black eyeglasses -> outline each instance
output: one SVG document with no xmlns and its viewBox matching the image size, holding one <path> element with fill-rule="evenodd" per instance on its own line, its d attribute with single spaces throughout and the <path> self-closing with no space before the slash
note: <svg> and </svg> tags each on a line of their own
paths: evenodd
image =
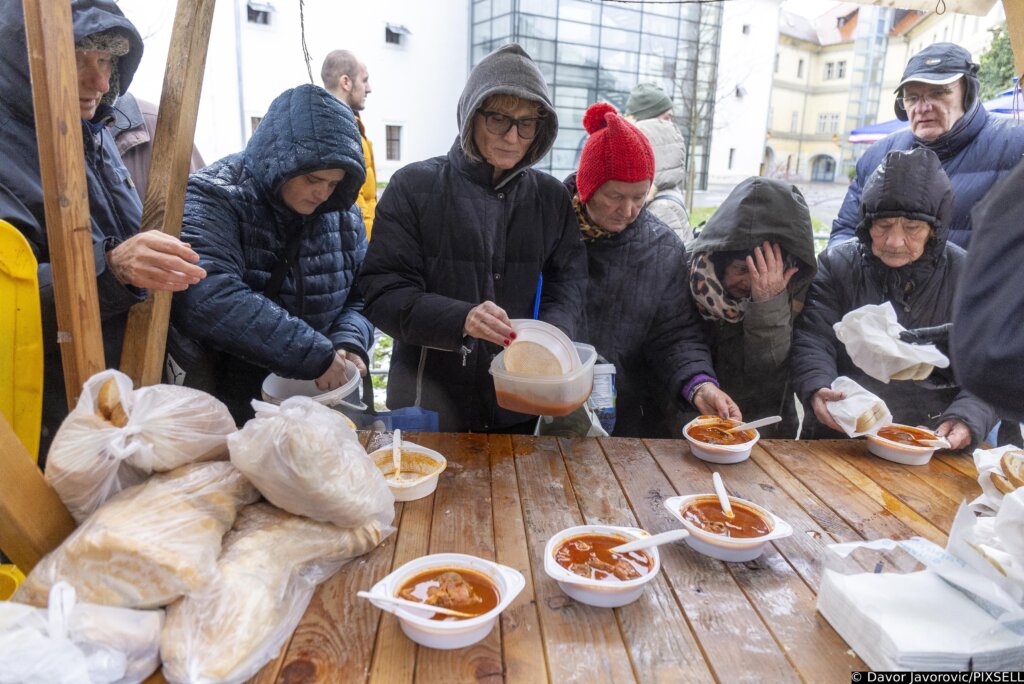
<svg viewBox="0 0 1024 684">
<path fill-rule="evenodd" d="M 518 136 L 523 139 L 529 140 L 535 137 L 542 124 L 542 120 L 538 117 L 530 117 L 515 119 L 497 112 L 482 110 L 478 110 L 479 114 L 484 117 L 485 127 L 489 133 L 503 137 L 514 125 L 517 129 Z"/>
<path fill-rule="evenodd" d="M 946 88 L 936 89 L 921 95 L 912 94 L 896 98 L 898 104 L 904 111 L 908 111 L 923 103 L 928 103 L 935 105 L 944 101 L 955 91 L 948 87 Z"/>
</svg>

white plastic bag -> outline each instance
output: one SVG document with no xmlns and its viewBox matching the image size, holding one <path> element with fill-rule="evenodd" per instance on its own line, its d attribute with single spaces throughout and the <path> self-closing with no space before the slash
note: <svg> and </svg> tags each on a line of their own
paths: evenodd
<svg viewBox="0 0 1024 684">
<path fill-rule="evenodd" d="M 279 406 L 254 400 L 256 416 L 239 431 L 228 438 L 231 461 L 256 487 L 267 500 L 286 511 L 343 527 L 358 527 L 370 520 L 377 520 L 382 527 L 389 526 L 394 517 L 394 499 L 382 474 L 367 454 L 354 430 L 349 427 L 341 414 L 306 397 L 290 397 Z"/>
<path fill-rule="evenodd" d="M 210 395 L 195 389 L 170 385 L 156 385 L 133 390 L 130 378 L 114 369 L 93 375 L 85 384 L 78 403 L 59 428 L 49 452 L 45 476 L 77 522 L 81 522 L 101 504 L 122 489 L 140 483 L 151 472 L 165 472 L 192 462 L 224 458 L 226 454 L 226 436 L 237 429 L 226 406 Z M 104 385 L 112 379 L 114 386 L 127 423 L 120 427 L 103 416 L 99 408 Z"/>
<path fill-rule="evenodd" d="M 169 607 L 166 624 L 160 639 L 165 678 L 173 684 L 231 684 L 244 682 L 278 654 L 304 614 L 317 585 L 329 578 L 347 561 L 370 551 L 395 530 L 372 519 L 360 528 L 344 529 L 287 513 L 262 502 L 241 510 L 233 530 L 224 538 L 224 549 L 217 565 L 216 578 L 201 592 L 186 597 Z"/>
<path fill-rule="evenodd" d="M 882 427 L 892 423 L 892 414 L 881 399 L 848 377 L 840 376 L 831 384 L 831 390 L 845 393 L 846 399 L 826 402 L 826 407 L 837 423 L 849 437 L 856 437 L 867 434 L 874 434 Z"/>
<path fill-rule="evenodd" d="M 158 668 L 160 636 L 164 615 L 163 611 L 140 611 L 77 603 L 74 588 L 60 581 L 51 590 L 48 608 L 35 608 L 17 603 L 0 602 L 0 684 L 124 684 L 141 682 Z"/>
<path fill-rule="evenodd" d="M 125 490 L 104 504 L 58 547 L 38 563 L 15 594 L 15 600 L 39 606 L 44 605 L 51 586 L 62 580 L 74 586 L 80 598 L 91 603 L 132 608 L 152 608 L 165 606 L 184 594 L 202 589 L 213 575 L 223 536 L 232 526 L 239 508 L 258 499 L 257 492 L 238 470 L 228 462 L 190 464 L 166 474 L 153 475 L 146 483 Z"/>
<path fill-rule="evenodd" d="M 870 376 L 882 382 L 905 379 L 921 380 L 930 375 L 932 367 L 947 368 L 950 360 L 933 345 L 917 345 L 906 343 L 899 339 L 899 333 L 906 329 L 899 324 L 891 302 L 885 302 L 880 305 L 865 305 L 846 314 L 834 327 L 836 336 L 846 346 L 846 350 L 854 364 Z"/>
</svg>

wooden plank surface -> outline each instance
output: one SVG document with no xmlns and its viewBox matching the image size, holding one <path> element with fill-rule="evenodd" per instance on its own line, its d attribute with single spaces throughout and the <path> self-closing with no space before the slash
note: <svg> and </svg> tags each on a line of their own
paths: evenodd
<svg viewBox="0 0 1024 684">
<path fill-rule="evenodd" d="M 57 319 L 57 340 L 61 354 L 68 405 L 73 407 L 85 381 L 106 367 L 102 338 L 87 188 L 70 3 L 44 0 L 23 0 L 24 13 L 47 237 Z"/>
<path fill-rule="evenodd" d="M 140 230 L 157 229 L 176 237 L 180 235 L 187 179 L 190 167 L 195 129 L 214 8 L 216 0 L 179 0 L 175 17 L 166 65 L 156 128 L 152 143 L 153 150 Z M 145 301 L 133 306 L 129 313 L 120 364 L 136 386 L 158 384 L 162 376 L 172 292 L 152 290 Z"/>
<path fill-rule="evenodd" d="M 954 468 L 943 459 L 916 468 L 887 463 L 864 453 L 863 443 L 764 441 L 755 448 L 750 460 L 730 466 L 712 466 L 693 458 L 686 443 L 678 440 L 574 439 L 437 434 L 412 436 L 412 440 L 444 453 L 450 462 L 434 496 L 399 505 L 398 533 L 366 557 L 348 565 L 319 589 L 284 655 L 266 668 L 254 682 L 523 682 L 846 681 L 850 671 L 867 669 L 814 608 L 826 545 L 835 541 L 914 536 L 922 528 L 944 536 L 947 507 L 979 491 L 969 468 Z M 710 473 L 719 469 L 733 494 L 762 504 L 794 526 L 794 536 L 772 543 L 761 558 L 745 563 L 725 563 L 700 555 L 681 542 L 661 546 L 662 571 L 635 603 L 614 610 L 589 607 L 568 598 L 543 570 L 543 550 L 550 536 L 566 527 L 587 522 L 641 527 L 653 533 L 678 527 L 661 502 L 676 494 L 711 491 Z M 353 596 L 406 561 L 432 552 L 466 552 L 516 567 L 527 579 L 527 587 L 485 641 L 465 649 L 440 651 L 418 647 L 402 634 L 396 619 Z"/>
</svg>

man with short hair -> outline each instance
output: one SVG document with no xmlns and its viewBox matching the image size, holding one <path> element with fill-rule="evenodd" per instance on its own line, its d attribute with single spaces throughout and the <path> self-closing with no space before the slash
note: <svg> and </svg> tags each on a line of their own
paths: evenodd
<svg viewBox="0 0 1024 684">
<path fill-rule="evenodd" d="M 972 208 L 998 180 L 1010 172 L 1024 155 L 1024 128 L 1010 118 L 990 115 L 979 101 L 978 67 L 967 50 L 953 43 L 936 43 L 924 49 L 910 59 L 896 91 L 895 114 L 901 120 L 910 122 L 910 129 L 896 132 L 871 146 L 857 163 L 856 174 L 832 228 L 829 246 L 853 237 L 857 226 L 861 193 L 867 179 L 890 151 L 925 147 L 936 153 L 951 182 L 954 193 L 954 208 L 948 241 L 967 249 L 972 229 L 970 214 Z"/>
<path fill-rule="evenodd" d="M 79 0 L 71 5 L 86 185 L 106 366 L 117 367 L 129 308 L 147 297 L 146 289 L 181 291 L 199 282 L 207 274 L 197 263 L 200 257 L 187 244 L 160 231 L 140 231 L 142 205 L 106 125 L 112 118 L 112 102 L 126 91 L 141 60 L 143 47 L 141 35 L 112 0 Z M 43 427 L 40 454 L 44 455 L 53 435 L 67 411 L 62 365 L 59 349 L 50 255 L 46 225 L 22 7 L 21 2 L 5 2 L 0 5 L 0 121 L 4 121 L 0 147 L 0 219 L 13 224 L 28 240 L 37 259 L 44 348 Z"/>
<path fill-rule="evenodd" d="M 364 110 L 367 96 L 372 92 L 366 65 L 357 59 L 353 53 L 347 50 L 335 50 L 328 54 L 322 65 L 321 76 L 325 88 L 352 109 L 359 129 L 366 170 L 366 178 L 355 201 L 362 211 L 368 239 L 371 235 L 377 202 L 375 169 L 372 145 L 365 134 L 365 129 L 359 114 Z"/>
</svg>

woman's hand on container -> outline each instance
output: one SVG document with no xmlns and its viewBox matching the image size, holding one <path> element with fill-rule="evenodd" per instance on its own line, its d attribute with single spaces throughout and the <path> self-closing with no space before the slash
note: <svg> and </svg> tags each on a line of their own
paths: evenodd
<svg viewBox="0 0 1024 684">
<path fill-rule="evenodd" d="M 742 421 L 742 415 L 739 408 L 730 396 L 712 383 L 708 382 L 700 387 L 693 399 L 693 404 L 703 415 L 716 415 L 722 418 L 730 418 Z"/>
<path fill-rule="evenodd" d="M 778 244 L 771 244 L 766 241 L 763 246 L 755 248 L 754 255 L 747 257 L 747 265 L 751 281 L 751 301 L 756 302 L 761 302 L 769 300 L 783 292 L 794 275 L 800 270 L 796 267 L 785 268 L 781 248 Z"/>
<path fill-rule="evenodd" d="M 343 350 L 336 350 L 330 366 L 322 375 L 315 380 L 316 387 L 322 391 L 329 391 L 342 386 L 348 379 L 345 360 L 347 352 Z"/>
<path fill-rule="evenodd" d="M 500 307 L 492 301 L 486 301 L 471 309 L 465 320 L 464 329 L 466 334 L 475 338 L 492 342 L 498 345 L 507 346 L 515 336 L 507 313 Z"/>
<path fill-rule="evenodd" d="M 971 441 L 971 432 L 967 425 L 959 420 L 951 419 L 945 421 L 939 425 L 935 432 L 939 436 L 945 438 L 950 444 L 951 449 L 961 449 L 969 445 Z"/>
<path fill-rule="evenodd" d="M 812 398 L 811 404 L 815 415 L 822 424 L 838 432 L 844 432 L 827 408 L 826 402 L 833 401 L 838 401 L 846 398 L 845 393 L 833 390 L 827 386 L 816 391 Z"/>
</svg>

